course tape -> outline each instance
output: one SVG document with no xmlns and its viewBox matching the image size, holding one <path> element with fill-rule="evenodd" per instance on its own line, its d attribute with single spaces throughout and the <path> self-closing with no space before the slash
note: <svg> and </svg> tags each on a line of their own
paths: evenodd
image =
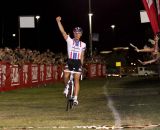
<svg viewBox="0 0 160 130">
<path fill-rule="evenodd" d="M 145 129 L 149 128 L 147 129 L 151 128 L 160 127 L 160 124 L 157 124 L 153 125 L 147 125 L 141 126 L 143 125 L 139 126 L 125 125 L 119 126 L 121 127 L 111 126 L 77 126 L 72 128 L 78 128 L 91 129 L 95 129 L 106 130 L 104 129 L 110 130 L 110 129 L 114 130 L 127 129 L 131 128 L 144 129 L 145 127 Z"/>
</svg>

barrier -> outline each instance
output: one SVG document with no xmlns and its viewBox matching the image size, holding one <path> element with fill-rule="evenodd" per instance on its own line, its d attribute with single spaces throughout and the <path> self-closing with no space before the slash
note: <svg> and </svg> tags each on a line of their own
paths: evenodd
<svg viewBox="0 0 160 130">
<path fill-rule="evenodd" d="M 96 65 L 97 64 L 88 64 L 87 69 L 88 72 L 86 73 L 88 74 L 87 77 L 89 78 L 93 78 L 97 76 Z"/>
<path fill-rule="evenodd" d="M 59 79 L 54 77 L 54 75 L 56 72 L 57 71 L 53 69 L 54 65 L 47 65 L 29 64 L 24 64 L 24 65 L 20 67 L 17 65 L 13 65 L 1 62 L 0 65 L 0 91 L 7 91 L 19 88 L 26 87 L 36 86 L 37 85 L 46 84 L 51 82 L 55 82 L 57 80 L 61 80 Z"/>
<path fill-rule="evenodd" d="M 97 64 L 96 69 L 97 72 L 96 73 L 98 77 L 101 77 L 102 75 L 102 64 Z"/>
<path fill-rule="evenodd" d="M 58 82 L 62 81 L 61 74 L 63 70 L 63 65 L 55 65 L 49 64 L 51 65 L 27 64 L 22 65 L 24 66 L 13 65 L 6 63 L 1 62 L 0 65 L 0 92 L 12 90 L 24 87 L 31 87 L 35 86 L 40 85 L 51 83 Z M 101 64 L 88 64 L 87 69 L 88 71 L 87 76 L 88 78 L 101 77 L 105 76 L 106 69 L 105 65 Z"/>
<path fill-rule="evenodd" d="M 106 77 L 106 65 L 104 64 L 102 64 L 101 71 L 102 69 L 101 74 L 102 72 L 102 77 Z"/>
<path fill-rule="evenodd" d="M 87 77 L 90 78 L 103 77 L 107 76 L 106 75 L 106 65 L 104 64 L 87 64 L 87 69 L 88 73 L 87 71 Z"/>
</svg>

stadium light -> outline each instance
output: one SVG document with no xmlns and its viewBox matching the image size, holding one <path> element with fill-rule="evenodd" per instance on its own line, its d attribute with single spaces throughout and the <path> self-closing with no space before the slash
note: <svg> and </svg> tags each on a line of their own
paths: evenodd
<svg viewBox="0 0 160 130">
<path fill-rule="evenodd" d="M 111 25 L 112 30 L 114 30 L 116 26 L 115 25 Z"/>
<path fill-rule="evenodd" d="M 38 15 L 35 17 L 38 21 L 40 18 L 40 16 Z"/>
</svg>

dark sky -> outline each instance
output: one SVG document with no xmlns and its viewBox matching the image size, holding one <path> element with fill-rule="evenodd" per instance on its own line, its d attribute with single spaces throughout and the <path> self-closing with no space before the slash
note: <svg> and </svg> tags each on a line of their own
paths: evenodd
<svg viewBox="0 0 160 130">
<path fill-rule="evenodd" d="M 14 48 L 18 45 L 18 16 L 25 15 L 40 15 L 41 18 L 39 20 L 36 24 L 36 28 L 32 29 L 21 29 L 21 47 L 29 48 L 34 49 L 44 50 L 48 48 L 56 52 L 65 52 L 66 48 L 65 42 L 59 31 L 55 20 L 56 16 L 62 16 L 62 22 L 64 26 L 66 31 L 72 35 L 72 31 L 73 27 L 77 26 L 81 26 L 83 28 L 84 32 L 82 40 L 88 44 L 89 41 L 88 36 L 89 29 L 88 12 L 88 0 L 42 0 L 44 1 L 36 0 L 23 0 L 19 1 L 15 0 L 11 1 L 9 0 L 5 0 L 5 2 L 1 3 L 1 25 L 0 29 L 3 30 L 0 32 L 1 36 L 1 46 L 6 46 Z M 148 36 L 147 30 L 150 30 L 150 24 L 141 24 L 140 21 L 139 10 L 144 9 L 141 0 L 91 0 L 93 17 L 92 16 L 93 33 L 99 33 L 99 42 L 93 42 L 93 49 L 104 50 L 109 50 L 114 47 L 121 46 L 128 46 L 130 42 L 134 43 L 139 46 L 142 46 L 144 41 Z M 110 26 L 113 24 L 117 25 L 116 26 L 114 33 Z M 16 33 L 17 37 L 13 38 L 11 33 Z"/>
</svg>

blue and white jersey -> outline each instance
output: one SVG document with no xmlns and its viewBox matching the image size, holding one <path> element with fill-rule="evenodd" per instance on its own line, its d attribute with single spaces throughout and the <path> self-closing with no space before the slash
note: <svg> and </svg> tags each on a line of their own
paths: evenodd
<svg viewBox="0 0 160 130">
<path fill-rule="evenodd" d="M 76 60 L 81 59 L 81 55 L 84 50 L 85 52 L 86 46 L 86 44 L 84 42 L 75 40 L 76 39 L 73 39 L 68 35 L 67 41 L 66 39 L 67 44 L 68 58 L 71 59 L 78 59 Z"/>
</svg>

